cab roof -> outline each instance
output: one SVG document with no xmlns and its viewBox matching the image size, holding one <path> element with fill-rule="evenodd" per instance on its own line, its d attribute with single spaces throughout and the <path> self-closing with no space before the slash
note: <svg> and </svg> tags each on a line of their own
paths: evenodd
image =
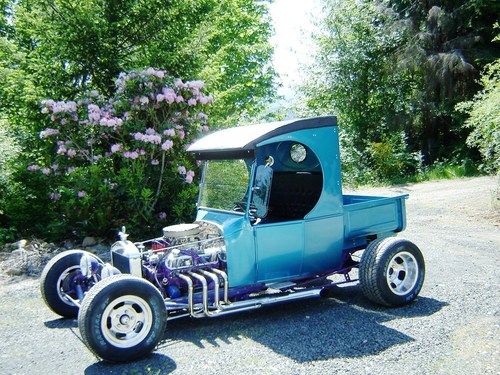
<svg viewBox="0 0 500 375">
<path fill-rule="evenodd" d="M 300 130 L 312 129 L 337 125 L 337 120 L 335 116 L 325 116 L 319 117 L 281 121 L 229 128 L 220 130 L 210 134 L 198 140 L 188 147 L 187 151 L 193 153 L 198 160 L 217 159 L 250 158 L 254 157 L 254 151 L 258 144 L 273 137 Z"/>
</svg>

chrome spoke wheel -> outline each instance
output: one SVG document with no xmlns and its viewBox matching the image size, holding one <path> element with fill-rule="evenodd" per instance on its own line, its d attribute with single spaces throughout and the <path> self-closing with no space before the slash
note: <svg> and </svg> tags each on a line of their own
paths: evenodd
<svg viewBox="0 0 500 375">
<path fill-rule="evenodd" d="M 104 311 L 101 320 L 101 330 L 106 340 L 115 346 L 121 348 L 127 348 L 132 347 L 142 342 L 151 330 L 153 319 L 153 315 L 150 305 L 143 299 L 134 295 L 126 295 L 115 299 L 109 304 Z"/>
<path fill-rule="evenodd" d="M 399 252 L 390 260 L 386 274 L 386 279 L 390 289 L 397 295 L 404 295 L 413 289 L 417 281 L 419 272 L 418 264 L 414 256 L 408 252 Z"/>
</svg>

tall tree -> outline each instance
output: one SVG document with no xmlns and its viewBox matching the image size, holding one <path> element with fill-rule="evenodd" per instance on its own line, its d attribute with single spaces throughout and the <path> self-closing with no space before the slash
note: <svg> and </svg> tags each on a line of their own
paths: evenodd
<svg viewBox="0 0 500 375">
<path fill-rule="evenodd" d="M 500 55 L 498 42 L 492 42 L 494 34 L 493 23 L 499 9 L 498 2 L 491 0 L 458 1 L 390 0 L 323 0 L 325 18 L 320 22 L 321 34 L 316 38 L 318 51 L 308 84 L 304 88 L 307 106 L 314 112 L 337 112 L 344 126 L 344 143 L 368 171 L 378 168 L 382 175 L 388 171 L 386 162 L 390 155 L 413 156 L 421 155 L 422 162 L 429 164 L 440 158 L 458 158 L 476 155 L 464 146 L 469 130 L 463 127 L 464 116 L 454 110 L 456 103 L 471 98 L 479 88 L 476 79 L 484 66 Z"/>
<path fill-rule="evenodd" d="M 74 0 L 20 0 L 14 8 L 13 19 L 15 34 L 10 40 L 23 55 L 22 65 L 18 64 L 23 76 L 35 82 L 41 97 L 73 97 L 76 93 L 93 88 L 111 94 L 119 72 L 149 66 L 165 69 L 175 76 L 189 78 L 195 77 L 205 79 L 218 102 L 213 113 L 217 120 L 225 119 L 229 114 L 255 110 L 262 100 L 274 94 L 274 72 L 270 64 L 272 51 L 268 41 L 271 32 L 271 28 L 265 4 L 247 0 L 93 0 L 83 2 Z M 13 96 L 8 96 L 0 103 L 8 108 Z"/>
<path fill-rule="evenodd" d="M 386 3 L 398 13 L 399 18 L 407 21 L 407 25 L 413 36 L 406 41 L 403 58 L 416 69 L 421 69 L 423 77 L 421 92 L 418 104 L 422 114 L 422 121 L 419 127 L 414 128 L 413 147 L 421 149 L 429 161 L 455 153 L 463 152 L 468 130 L 462 127 L 463 118 L 454 111 L 456 103 L 472 97 L 479 88 L 476 80 L 484 66 L 500 56 L 500 43 L 493 41 L 495 34 L 492 26 L 500 13 L 500 3 L 495 0 L 441 0 L 437 1 L 409 0 L 390 0 Z"/>
</svg>

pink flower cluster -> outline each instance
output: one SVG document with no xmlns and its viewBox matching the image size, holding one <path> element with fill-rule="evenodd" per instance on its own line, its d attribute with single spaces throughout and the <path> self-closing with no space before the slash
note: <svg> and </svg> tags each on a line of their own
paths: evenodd
<svg viewBox="0 0 500 375">
<path fill-rule="evenodd" d="M 154 129 L 150 128 L 146 129 L 145 134 L 138 132 L 134 134 L 134 139 L 138 141 L 141 141 L 146 143 L 157 144 L 157 145 L 161 144 L 162 138 L 161 140 L 161 135 L 157 133 Z"/>
<path fill-rule="evenodd" d="M 41 131 L 39 135 L 41 139 L 47 138 L 51 136 L 58 135 L 60 130 L 52 128 L 47 128 L 42 131 Z"/>
<path fill-rule="evenodd" d="M 163 134 L 167 136 L 173 137 L 174 135 L 175 137 L 175 130 L 171 128 L 164 130 Z"/>
<path fill-rule="evenodd" d="M 158 78 L 163 79 L 165 76 L 165 71 L 161 70 L 157 70 L 151 67 L 142 72 L 144 73 L 144 74 L 157 77 Z"/>
<path fill-rule="evenodd" d="M 140 156 L 142 156 L 146 154 L 145 150 L 141 149 L 137 149 L 133 151 L 127 151 L 123 152 L 123 157 L 128 158 L 134 160 L 138 158 Z"/>
<path fill-rule="evenodd" d="M 162 102 L 163 101 L 167 102 L 168 104 L 172 104 L 177 101 L 178 96 L 177 95 L 173 89 L 168 87 L 164 87 L 162 90 L 162 93 L 156 95 L 156 99 L 158 103 Z M 181 96 L 182 100 L 184 99 Z"/>
<path fill-rule="evenodd" d="M 89 104 L 87 108 L 88 110 L 88 115 L 89 121 L 96 123 L 97 123 L 100 121 L 101 115 L 101 110 L 98 105 L 94 104 Z"/>
<path fill-rule="evenodd" d="M 123 121 L 121 118 L 113 117 L 109 118 L 102 118 L 99 122 L 100 125 L 112 128 L 116 128 L 122 125 Z"/>
<path fill-rule="evenodd" d="M 125 151 L 123 154 L 123 155 L 125 158 L 129 158 L 133 160 L 137 159 L 139 157 L 139 153 L 136 151 Z"/>
<path fill-rule="evenodd" d="M 189 184 L 191 184 L 193 181 L 193 177 L 194 179 L 195 173 L 191 170 L 187 171 L 186 174 L 185 181 Z"/>
<path fill-rule="evenodd" d="M 173 141 L 169 140 L 166 140 L 161 146 L 162 150 L 167 151 L 173 147 Z"/>
<path fill-rule="evenodd" d="M 49 100 L 44 100 L 40 103 L 43 105 L 42 112 L 43 113 L 47 113 L 51 112 L 55 114 L 58 113 L 73 113 L 77 111 L 77 103 L 73 101 L 67 101 L 69 102 L 61 101 L 55 102 L 54 100 L 48 99 Z"/>
<path fill-rule="evenodd" d="M 122 149 L 122 145 L 120 144 L 115 144 L 111 145 L 111 153 L 115 153 L 121 151 Z"/>
<path fill-rule="evenodd" d="M 185 166 L 181 166 L 178 166 L 177 170 L 180 175 L 185 176 L 185 182 L 189 183 L 190 185 L 193 181 L 193 179 L 195 175 L 194 171 L 190 170 L 187 171 Z"/>
</svg>

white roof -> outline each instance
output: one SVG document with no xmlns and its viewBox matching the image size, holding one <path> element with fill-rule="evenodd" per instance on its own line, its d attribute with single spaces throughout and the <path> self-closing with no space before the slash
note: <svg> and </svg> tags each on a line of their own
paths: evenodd
<svg viewBox="0 0 500 375">
<path fill-rule="evenodd" d="M 229 128 L 220 130 L 210 134 L 198 140 L 188 147 L 187 151 L 195 153 L 196 157 L 199 159 L 245 157 L 251 156 L 257 144 L 267 139 L 283 134 L 299 130 L 310 129 L 328 126 L 336 126 L 336 117 L 331 116 L 303 119 L 297 119 L 259 124 Z"/>
<path fill-rule="evenodd" d="M 229 128 L 217 131 L 206 136 L 198 140 L 189 147 L 187 151 L 194 152 L 208 150 L 230 150 L 241 149 L 251 142 L 280 127 L 295 121 L 289 120 L 285 121 L 251 125 Z"/>
</svg>

